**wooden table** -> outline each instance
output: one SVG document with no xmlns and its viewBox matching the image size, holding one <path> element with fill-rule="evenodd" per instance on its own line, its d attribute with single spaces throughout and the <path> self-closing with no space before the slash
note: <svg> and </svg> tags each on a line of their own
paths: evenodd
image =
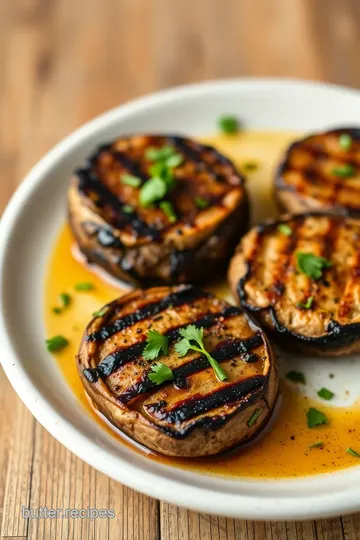
<svg viewBox="0 0 360 540">
<path fill-rule="evenodd" d="M 0 205 L 2 210 L 11 194 L 26 172 L 48 149 L 80 124 L 105 110 L 129 99 L 164 87 L 216 77 L 281 75 L 326 80 L 360 87 L 359 45 L 360 41 L 360 0 L 60 0 L 0 0 Z M 50 436 L 34 419 L 21 403 L 1 371 L 0 376 L 0 518 L 1 538 L 100 540 L 176 540 L 341 539 L 360 539 L 360 515 L 302 523 L 255 523 L 201 515 L 150 499 L 118 484 L 84 464 Z M 36 507 L 113 507 L 117 513 L 115 519 L 34 520 L 21 518 L 21 505 Z"/>
</svg>

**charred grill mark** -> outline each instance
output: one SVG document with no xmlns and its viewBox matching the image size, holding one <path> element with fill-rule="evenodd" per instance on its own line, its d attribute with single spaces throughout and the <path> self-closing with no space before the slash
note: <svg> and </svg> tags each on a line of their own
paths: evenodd
<svg viewBox="0 0 360 540">
<path fill-rule="evenodd" d="M 278 255 L 278 263 L 275 267 L 271 282 L 272 282 L 272 290 L 268 296 L 270 302 L 273 303 L 284 293 L 286 287 L 285 286 L 292 260 L 292 256 L 295 250 L 299 238 L 298 233 L 304 222 L 304 218 L 300 218 L 294 222 L 292 229 L 292 234 L 288 237 L 284 235 L 283 242 L 286 248 Z"/>
<path fill-rule="evenodd" d="M 103 205 L 108 205 L 112 210 L 115 215 L 113 219 L 114 224 L 118 229 L 122 229 L 130 225 L 132 229 L 138 236 L 144 236 L 154 240 L 159 239 L 160 235 L 159 231 L 149 226 L 137 216 L 135 212 L 128 214 L 123 211 L 124 202 L 123 204 L 117 196 L 113 195 L 109 189 L 101 182 L 101 180 L 95 171 L 87 168 L 79 168 L 75 172 L 79 179 L 79 189 L 86 194 L 93 191 L 99 198 L 99 202 Z"/>
<path fill-rule="evenodd" d="M 142 169 L 139 161 L 133 159 L 128 155 L 118 150 L 113 152 L 114 158 L 125 168 L 127 172 L 139 178 L 144 182 L 148 180 L 149 178 L 148 174 L 144 173 Z"/>
<path fill-rule="evenodd" d="M 226 385 L 225 387 L 204 396 L 193 396 L 176 404 L 170 410 L 165 410 L 164 406 L 161 402 L 145 405 L 144 408 L 148 413 L 153 415 L 157 420 L 164 421 L 170 424 L 179 424 L 207 412 L 220 406 L 238 401 L 246 397 L 250 393 L 257 390 L 265 384 L 266 376 L 254 376 L 242 381 Z"/>
<path fill-rule="evenodd" d="M 343 296 L 340 302 L 339 313 L 339 317 L 342 318 L 348 317 L 350 314 L 352 306 L 354 302 L 354 289 L 357 283 L 359 283 L 360 273 L 360 250 L 358 250 L 355 255 L 354 265 L 352 267 L 351 275 L 346 284 L 345 284 Z"/>
<path fill-rule="evenodd" d="M 247 311 L 255 313 L 260 312 L 268 312 L 271 318 L 275 331 L 270 331 L 273 338 L 276 338 L 277 333 L 281 333 L 281 337 L 282 341 L 290 346 L 297 342 L 300 345 L 307 345 L 310 347 L 322 347 L 325 349 L 334 349 L 344 346 L 349 345 L 359 338 L 359 333 L 360 323 L 347 323 L 343 325 L 336 321 L 331 321 L 326 330 L 326 334 L 316 337 L 310 337 L 293 331 L 281 324 L 277 318 L 276 313 L 272 304 L 265 308 L 247 303 L 247 295 L 245 290 L 245 286 L 252 274 L 253 270 L 251 263 L 251 258 L 248 258 L 246 272 L 239 281 L 237 287 L 237 293 L 241 304 Z M 346 216 L 318 211 L 313 211 L 298 215 L 293 217 L 289 223 L 294 223 L 295 220 L 316 217 L 327 218 L 335 223 L 328 230 L 330 242 L 326 235 L 321 242 L 326 243 L 325 257 L 331 259 L 331 253 L 337 240 L 337 236 L 346 222 Z M 281 222 L 277 221 L 259 227 L 262 235 L 275 229 Z M 360 275 L 360 252 L 359 255 L 359 266 L 352 271 L 358 276 Z"/>
<path fill-rule="evenodd" d="M 87 341 L 99 341 L 104 340 L 125 329 L 143 320 L 158 314 L 171 306 L 175 307 L 192 303 L 196 300 L 202 298 L 207 298 L 211 296 L 211 294 L 189 285 L 182 288 L 176 292 L 162 298 L 158 301 L 147 304 L 133 312 L 123 316 L 123 317 L 114 321 L 111 325 L 105 326 L 100 330 L 88 335 L 87 337 Z"/>
<path fill-rule="evenodd" d="M 107 356 L 92 371 L 97 371 L 103 379 L 109 376 L 119 368 L 141 356 L 146 346 L 145 337 L 143 335 L 142 341 L 128 347 L 118 349 Z M 191 324 L 200 327 L 207 328 L 211 327 L 220 320 L 224 321 L 229 318 L 240 314 L 241 310 L 234 306 L 230 306 L 219 312 L 208 314 L 194 321 L 169 329 L 164 333 L 169 339 L 170 343 L 176 340 L 179 336 L 179 330 Z"/>
<path fill-rule="evenodd" d="M 236 356 L 241 355 L 247 355 L 251 350 L 260 346 L 264 343 L 260 333 L 246 340 L 235 339 L 220 343 L 214 350 L 210 351 L 211 356 L 220 363 L 230 360 Z M 209 368 L 209 363 L 205 355 L 185 363 L 177 368 L 173 369 L 174 381 L 175 386 L 179 388 L 186 388 L 186 378 L 196 373 Z M 123 393 L 117 398 L 121 403 L 125 404 L 139 395 L 144 392 L 147 392 L 158 386 L 148 379 L 148 372 L 140 378 Z M 257 354 L 253 353 L 251 361 L 254 362 L 258 361 L 259 357 Z"/>
</svg>

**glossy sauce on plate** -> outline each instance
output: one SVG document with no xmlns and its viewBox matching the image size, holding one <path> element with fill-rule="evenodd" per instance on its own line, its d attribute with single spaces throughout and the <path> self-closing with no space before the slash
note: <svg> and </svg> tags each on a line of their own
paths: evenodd
<svg viewBox="0 0 360 540">
<path fill-rule="evenodd" d="M 94 411 L 85 393 L 77 371 L 75 358 L 84 329 L 95 311 L 99 310 L 101 306 L 131 289 L 112 281 L 79 261 L 69 227 L 65 225 L 60 234 L 50 259 L 45 287 L 45 318 L 48 337 L 61 334 L 69 340 L 69 346 L 54 355 L 63 374 L 79 400 L 89 413 L 119 440 L 119 444 L 131 445 L 135 451 L 142 452 L 152 459 L 171 465 L 209 474 L 218 474 L 235 477 L 269 478 L 293 477 L 333 471 L 359 464 L 360 460 L 345 452 L 349 446 L 360 451 L 360 407 L 335 407 L 324 401 L 313 401 L 298 391 L 296 385 L 286 381 L 281 382 L 280 398 L 270 423 L 259 438 L 245 446 L 219 456 L 193 459 L 182 459 L 159 456 L 134 444 Z M 251 200 L 253 224 L 268 218 L 276 216 L 276 209 L 272 194 L 273 167 L 278 163 L 280 154 L 297 135 L 289 133 L 274 133 L 247 132 L 234 136 L 208 137 L 204 140 L 231 158 L 246 175 Z M 307 428 L 306 412 L 311 407 L 315 407 L 326 414 L 330 424 L 311 429 Z M 59 314 L 53 313 L 53 307 L 59 305 L 59 294 L 65 292 L 71 295 L 70 305 Z M 231 301 L 226 283 L 212 287 L 213 292 Z M 74 285 L 80 282 L 90 282 L 94 285 L 91 291 L 75 292 Z M 257 170 L 247 171 L 243 164 L 257 163 Z M 323 441 L 323 448 L 309 449 L 310 444 Z M 329 380 L 329 374 L 324 372 L 324 387 Z"/>
</svg>

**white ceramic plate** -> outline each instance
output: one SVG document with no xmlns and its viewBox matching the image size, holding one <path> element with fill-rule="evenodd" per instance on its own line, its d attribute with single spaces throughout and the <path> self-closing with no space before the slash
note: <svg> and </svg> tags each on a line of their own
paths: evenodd
<svg viewBox="0 0 360 540">
<path fill-rule="evenodd" d="M 217 117 L 225 112 L 236 112 L 249 128 L 275 130 L 279 129 L 307 131 L 360 123 L 360 92 L 333 86 L 304 82 L 254 79 L 212 82 L 165 91 L 112 110 L 79 129 L 50 151 L 31 171 L 10 202 L 0 223 L 0 322 L 1 358 L 5 371 L 16 391 L 33 414 L 52 435 L 83 460 L 116 480 L 148 495 L 200 511 L 248 519 L 297 519 L 314 518 L 360 510 L 360 467 L 354 467 L 337 473 L 290 480 L 263 481 L 235 480 L 197 474 L 174 468 L 149 460 L 119 443 L 97 424 L 80 405 L 63 378 L 55 361 L 44 348 L 43 303 L 43 278 L 48 257 L 58 229 L 65 217 L 65 194 L 70 173 L 96 145 L 123 133 L 143 131 L 177 132 L 191 134 L 206 134 L 213 131 Z M 339 363 L 332 362 L 331 370 L 336 372 L 338 383 L 350 391 L 350 401 L 360 394 L 359 369 L 353 359 Z M 306 368 L 314 380 L 319 376 L 315 363 L 310 361 Z"/>
</svg>

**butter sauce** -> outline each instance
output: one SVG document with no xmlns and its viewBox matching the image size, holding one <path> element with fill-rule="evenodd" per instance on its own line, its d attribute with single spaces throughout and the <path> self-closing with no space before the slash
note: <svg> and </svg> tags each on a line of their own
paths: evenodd
<svg viewBox="0 0 360 540">
<path fill-rule="evenodd" d="M 281 382 L 281 397 L 269 425 L 257 439 L 249 444 L 219 456 L 197 459 L 178 459 L 159 456 L 134 444 L 96 412 L 85 393 L 76 368 L 75 356 L 85 327 L 94 312 L 99 310 L 104 304 L 127 292 L 129 287 L 111 280 L 103 280 L 101 274 L 74 257 L 73 252 L 74 241 L 69 228 L 66 224 L 61 231 L 50 259 L 45 287 L 45 316 L 47 336 L 62 334 L 69 340 L 69 346 L 55 354 L 58 365 L 71 388 L 81 403 L 93 417 L 122 444 L 128 445 L 152 459 L 174 466 L 209 474 L 219 474 L 234 477 L 269 478 L 295 477 L 333 471 L 360 464 L 358 459 L 346 453 L 346 448 L 350 446 L 360 451 L 359 427 L 360 423 L 360 407 L 334 407 L 327 403 L 314 401 L 301 394 L 294 385 L 285 381 Z M 256 223 L 277 215 L 272 193 L 272 180 L 273 168 L 278 162 L 280 154 L 296 135 L 290 133 L 246 132 L 235 136 L 207 137 L 204 142 L 211 144 L 233 160 L 241 170 L 245 162 L 257 162 L 256 170 L 249 172 L 247 183 L 252 201 L 252 221 Z M 330 424 L 311 429 L 307 429 L 306 412 L 311 407 L 316 407 L 327 415 Z M 72 296 L 70 304 L 59 314 L 53 313 L 52 308 L 58 304 L 58 295 L 65 292 Z M 212 287 L 215 293 L 229 300 L 231 296 L 225 282 Z M 92 291 L 77 292 L 73 289 L 77 282 L 93 282 L 94 287 Z M 323 448 L 308 448 L 314 443 L 323 441 Z"/>
</svg>

